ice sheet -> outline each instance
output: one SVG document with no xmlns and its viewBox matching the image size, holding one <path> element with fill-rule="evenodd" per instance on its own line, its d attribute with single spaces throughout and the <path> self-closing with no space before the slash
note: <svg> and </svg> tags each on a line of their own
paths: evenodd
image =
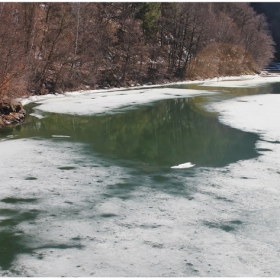
<svg viewBox="0 0 280 280">
<path fill-rule="evenodd" d="M 263 139 L 269 141 L 280 141 L 280 130 L 278 125 L 279 114 L 280 110 L 280 95 L 276 94 L 264 94 L 266 95 L 246 96 L 237 98 L 221 102 L 213 103 L 205 108 L 209 110 L 219 112 L 219 120 L 223 123 L 241 130 L 252 132 L 260 134 Z"/>
<path fill-rule="evenodd" d="M 104 158 L 97 154 L 89 153 L 88 147 L 80 143 L 67 142 L 64 137 L 51 140 L 33 139 L 11 139 L 0 142 L 0 162 L 1 191 L 0 210 L 13 210 L 8 216 L 1 216 L 1 221 L 12 219 L 16 224 L 10 228 L 0 227 L 14 237 L 13 249 L 20 249 L 13 255 L 8 255 L 12 258 L 11 267 L 7 270 L 0 270 L 0 276 L 62 277 L 117 276 L 169 277 L 204 276 L 241 276 L 246 277 L 280 276 L 279 234 L 280 230 L 280 190 L 279 186 L 280 172 L 280 127 L 278 123 L 280 117 L 279 102 L 280 94 L 242 97 L 213 104 L 206 109 L 218 111 L 220 120 L 226 124 L 243 130 L 260 133 L 262 138 L 255 147 L 261 155 L 254 159 L 238 162 L 222 168 L 192 168 L 185 171 L 170 169 L 164 174 L 158 175 L 157 171 L 141 172 L 135 168 L 117 165 L 115 161 Z M 44 110 L 57 109 L 68 113 L 78 99 L 63 96 L 43 102 Z M 103 110 L 107 109 L 104 104 L 109 104 L 109 109 L 132 102 L 129 95 L 119 96 L 120 91 L 110 97 L 94 94 Z M 146 102 L 154 99 L 153 94 L 142 96 L 139 90 L 137 102 Z M 81 97 L 84 106 L 89 100 L 90 93 Z M 164 91 L 158 91 L 159 98 L 164 98 Z M 89 107 L 87 113 L 98 112 Z M 11 199 L 19 203 L 10 204 Z M 70 102 L 69 107 L 61 105 Z M 18 217 L 28 217 L 21 221 Z"/>
<path fill-rule="evenodd" d="M 278 238 L 280 230 L 280 224 L 277 218 L 280 214 L 279 163 L 279 145 L 268 143 L 265 147 L 261 141 L 258 148 L 270 148 L 262 156 L 253 160 L 239 162 L 224 168 L 196 168 L 193 177 L 188 177 L 185 172 L 171 171 L 162 176 L 163 181 L 157 182 L 153 180 L 153 173 L 136 175 L 134 169 L 118 166 L 111 162 L 94 155 L 89 156 L 82 144 L 42 140 L 18 140 L 0 142 L 0 152 L 5 161 L 0 161 L 1 183 L 1 194 L 0 209 L 10 209 L 20 214 L 35 213 L 35 216 L 17 223 L 11 230 L 11 235 L 22 231 L 15 245 L 20 247 L 9 270 L 0 271 L 1 276 L 41 276 L 49 277 L 126 276 L 161 277 L 170 276 L 278 276 L 280 272 Z M 7 203 L 8 199 L 17 199 L 22 202 L 14 205 Z M 12 215 L 2 218 L 17 219 Z M 171 182 L 172 188 L 167 188 Z"/>
<path fill-rule="evenodd" d="M 103 113 L 124 107 L 148 103 L 159 100 L 179 98 L 212 93 L 210 91 L 192 90 L 186 89 L 164 88 L 154 88 L 152 89 L 130 90 L 103 93 L 105 92 L 88 91 L 78 95 L 66 94 L 67 95 L 53 98 L 48 98 L 39 102 L 41 105 L 37 106 L 35 110 L 40 110 L 46 112 L 80 115 L 90 115 Z"/>
</svg>

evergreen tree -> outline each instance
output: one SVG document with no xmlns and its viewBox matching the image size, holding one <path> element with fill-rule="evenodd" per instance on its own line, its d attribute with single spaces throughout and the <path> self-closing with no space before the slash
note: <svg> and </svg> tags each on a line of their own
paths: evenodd
<svg viewBox="0 0 280 280">
<path fill-rule="evenodd" d="M 145 35 L 149 38 L 153 38 L 157 32 L 159 28 L 158 25 L 158 21 L 161 15 L 161 3 L 155 2 L 146 2 L 148 3 L 143 3 L 136 17 L 142 21 L 142 25 Z"/>
</svg>

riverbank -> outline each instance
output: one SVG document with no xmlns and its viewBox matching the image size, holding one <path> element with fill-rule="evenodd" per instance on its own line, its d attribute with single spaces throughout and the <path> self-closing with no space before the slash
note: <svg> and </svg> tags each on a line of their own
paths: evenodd
<svg viewBox="0 0 280 280">
<path fill-rule="evenodd" d="M 4 100 L 0 101 L 0 128 L 9 126 L 16 125 L 23 122 L 26 114 L 26 112 L 23 108 L 23 106 L 20 102 L 13 100 Z"/>
<path fill-rule="evenodd" d="M 117 92 L 131 90 L 137 90 L 149 88 L 155 88 L 165 86 L 169 86 L 181 84 L 197 84 L 209 82 L 227 81 L 244 80 L 256 79 L 262 77 L 273 77 L 276 75 L 268 75 L 264 73 L 259 74 L 251 75 L 232 76 L 228 76 L 205 79 L 200 80 L 182 81 L 173 82 L 161 84 L 145 84 L 140 86 L 138 85 L 127 87 L 119 88 L 121 87 L 116 87 L 100 89 L 96 89 L 78 90 L 69 92 L 52 94 L 40 95 L 35 95 L 27 97 L 18 98 L 17 101 L 21 102 L 24 106 L 30 103 L 34 102 L 38 102 L 49 99 L 80 95 L 88 93 L 104 93 Z"/>
<path fill-rule="evenodd" d="M 35 109 L 35 116 L 41 117 L 42 112 L 62 113 L 66 114 L 89 115 L 111 112 L 125 106 L 131 108 L 138 105 L 156 101 L 162 99 L 179 98 L 177 97 L 185 98 L 197 95 L 205 95 L 217 93 L 206 87 L 209 85 L 217 85 L 222 84 L 223 87 L 228 87 L 233 83 L 239 87 L 254 87 L 266 83 L 273 83 L 279 81 L 280 77 L 279 75 L 249 75 L 245 76 L 223 77 L 212 79 L 189 81 L 152 86 L 148 85 L 140 87 L 97 90 L 91 90 L 67 92 L 63 94 L 38 96 L 32 96 L 28 98 L 24 98 L 19 100 L 24 105 L 34 102 L 38 104 Z M 201 86 L 200 90 L 195 89 L 173 88 L 171 93 L 164 88 L 166 86 L 178 85 L 179 84 L 198 84 Z"/>
<path fill-rule="evenodd" d="M 269 79 L 280 76 L 277 74 L 270 74 L 267 72 L 262 72 L 262 73 L 254 75 L 228 76 L 212 78 L 212 79 L 195 80 L 187 81 L 180 81 L 156 85 L 148 84 L 140 86 L 134 85 L 130 87 L 118 88 L 93 89 L 83 90 L 61 93 L 41 95 L 35 95 L 27 97 L 18 98 L 14 100 L 6 101 L 8 100 L 0 100 L 0 129 L 4 127 L 16 125 L 20 123 L 24 122 L 26 111 L 22 108 L 29 103 L 35 102 L 39 102 L 43 100 L 53 99 L 54 100 L 68 96 L 74 96 L 82 94 L 91 93 L 101 94 L 113 92 L 117 92 L 131 90 L 139 90 L 147 88 L 155 88 L 163 86 L 170 86 L 180 84 L 202 84 L 215 82 L 230 81 L 251 81 L 255 83 L 257 79 L 261 78 L 260 82 L 266 81 L 265 77 Z M 132 99 L 134 98 L 132 95 L 131 103 L 138 101 Z M 83 108 L 79 111 L 80 114 L 87 113 L 81 111 Z M 162 98 L 162 96 L 158 96 L 158 98 Z M 95 107 L 96 111 L 99 109 Z M 150 101 L 145 99 L 144 101 Z M 123 103 L 118 105 L 124 105 Z"/>
</svg>

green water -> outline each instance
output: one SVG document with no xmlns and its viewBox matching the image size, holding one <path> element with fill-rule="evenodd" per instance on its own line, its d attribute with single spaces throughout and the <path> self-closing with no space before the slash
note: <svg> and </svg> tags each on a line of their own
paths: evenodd
<svg viewBox="0 0 280 280">
<path fill-rule="evenodd" d="M 223 166 L 241 159 L 248 159 L 257 156 L 254 146 L 258 138 L 255 134 L 243 132 L 220 124 L 215 114 L 207 114 L 197 107 L 195 99 L 188 98 L 186 99 L 176 99 L 160 101 L 153 104 L 142 106 L 137 109 L 113 115 L 91 116 L 75 116 L 59 114 L 48 114 L 46 118 L 40 120 L 32 116 L 28 117 L 25 124 L 1 131 L 2 136 L 13 135 L 17 138 L 31 137 L 56 138 L 60 140 L 87 143 L 92 150 L 105 156 L 128 160 L 144 165 L 162 167 L 169 167 L 190 161 L 198 166 Z M 62 138 L 58 136 L 67 136 Z"/>
</svg>

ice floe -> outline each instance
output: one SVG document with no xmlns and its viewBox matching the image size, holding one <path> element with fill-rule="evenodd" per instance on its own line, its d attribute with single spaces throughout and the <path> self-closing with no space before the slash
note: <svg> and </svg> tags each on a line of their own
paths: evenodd
<svg viewBox="0 0 280 280">
<path fill-rule="evenodd" d="M 187 169 L 192 167 L 196 165 L 191 163 L 192 162 L 188 162 L 186 163 L 180 164 L 176 166 L 173 166 L 170 168 L 175 169 Z"/>
<path fill-rule="evenodd" d="M 71 136 L 63 135 L 52 135 L 53 138 L 68 138 Z"/>
<path fill-rule="evenodd" d="M 42 115 L 37 113 L 31 113 L 30 115 L 35 117 L 39 119 L 42 119 L 46 117 Z"/>
</svg>

